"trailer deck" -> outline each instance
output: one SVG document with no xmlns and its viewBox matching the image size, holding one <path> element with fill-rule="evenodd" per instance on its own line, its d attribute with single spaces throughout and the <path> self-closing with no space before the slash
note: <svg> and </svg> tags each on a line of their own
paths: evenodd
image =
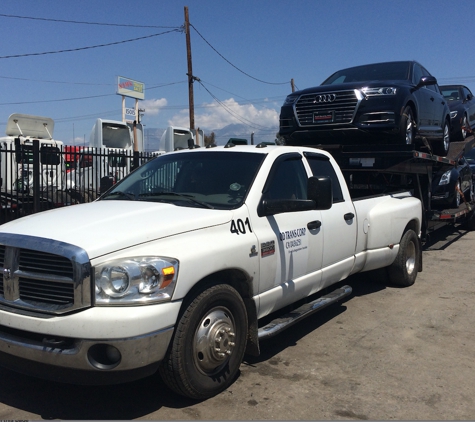
<svg viewBox="0 0 475 422">
<path fill-rule="evenodd" d="M 475 137 L 471 136 L 460 142 L 452 142 L 447 156 L 443 157 L 432 154 L 429 148 L 428 152 L 414 150 L 408 145 L 380 145 L 376 151 L 374 145 L 318 145 L 318 147 L 331 153 L 341 168 L 345 176 L 353 196 L 360 197 L 380 193 L 386 193 L 404 190 L 411 190 L 423 203 L 424 218 L 422 232 L 422 237 L 425 241 L 428 233 L 444 225 L 467 222 L 469 230 L 475 229 L 475 219 L 474 215 L 475 203 L 472 199 L 467 200 L 462 196 L 463 201 L 459 208 L 451 209 L 436 209 L 431 206 L 431 193 L 432 177 L 435 172 L 458 165 L 460 158 L 471 149 L 475 147 Z"/>
</svg>

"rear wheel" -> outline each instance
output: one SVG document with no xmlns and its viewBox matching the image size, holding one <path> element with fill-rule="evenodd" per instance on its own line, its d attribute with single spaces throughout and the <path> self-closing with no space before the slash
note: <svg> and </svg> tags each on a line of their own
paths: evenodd
<svg viewBox="0 0 475 422">
<path fill-rule="evenodd" d="M 444 124 L 443 131 L 443 136 L 441 140 L 436 142 L 432 147 L 433 151 L 435 155 L 443 156 L 447 156 L 449 150 L 450 142 L 450 126 L 448 121 L 446 120 Z"/>
<path fill-rule="evenodd" d="M 178 322 L 174 336 L 166 357 L 160 368 L 160 373 L 165 383 L 177 393 L 195 399 L 205 399 L 213 396 L 221 392 L 231 385 L 237 375 L 244 354 L 247 338 L 247 315 L 244 303 L 238 292 L 231 286 L 224 284 L 219 284 L 207 288 L 197 295 L 187 307 Z"/>
<path fill-rule="evenodd" d="M 389 281 L 393 284 L 405 287 L 413 285 L 416 279 L 419 269 L 421 248 L 420 247 L 419 240 L 415 232 L 411 228 L 404 233 L 404 234 L 401 240 L 398 253 L 394 262 L 388 268 L 388 272 Z"/>
</svg>

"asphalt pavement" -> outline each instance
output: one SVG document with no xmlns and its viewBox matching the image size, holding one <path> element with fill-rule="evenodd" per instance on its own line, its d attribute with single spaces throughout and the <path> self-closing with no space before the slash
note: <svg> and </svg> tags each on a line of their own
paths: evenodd
<svg viewBox="0 0 475 422">
<path fill-rule="evenodd" d="M 182 398 L 170 392 L 157 375 L 132 383 L 113 386 L 89 387 L 57 384 L 39 380 L 0 369 L 0 420 L 46 419 L 109 420 L 346 420 L 475 420 L 475 340 L 473 334 L 475 323 L 475 252 L 475 232 L 467 232 L 461 227 L 450 226 L 433 233 L 423 252 L 423 272 L 419 273 L 415 285 L 407 288 L 389 287 L 362 274 L 352 277 L 345 282 L 353 287 L 353 293 L 344 301 L 310 317 L 278 336 L 262 344 L 262 355 L 256 358 L 246 357 L 238 378 L 228 390 L 213 398 L 199 402 Z"/>
</svg>

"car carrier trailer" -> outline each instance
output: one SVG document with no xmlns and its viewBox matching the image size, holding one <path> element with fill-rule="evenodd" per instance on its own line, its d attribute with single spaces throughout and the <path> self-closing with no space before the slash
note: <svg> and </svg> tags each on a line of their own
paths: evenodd
<svg viewBox="0 0 475 422">
<path fill-rule="evenodd" d="M 462 204 L 457 208 L 434 208 L 431 203 L 431 189 L 433 176 L 435 172 L 457 166 L 460 158 L 467 152 L 475 146 L 475 139 L 473 135 L 460 142 L 452 142 L 447 157 L 438 156 L 428 152 L 413 150 L 410 145 L 406 146 L 396 145 L 380 145 L 376 151 L 373 145 L 311 145 L 328 151 L 333 155 L 343 172 L 352 195 L 355 199 L 378 193 L 384 194 L 409 189 L 422 201 L 424 214 L 422 230 L 422 240 L 426 241 L 429 233 L 447 224 L 466 223 L 468 230 L 475 230 L 475 219 L 474 215 L 475 203 L 473 196 L 466 198 L 462 195 Z"/>
</svg>

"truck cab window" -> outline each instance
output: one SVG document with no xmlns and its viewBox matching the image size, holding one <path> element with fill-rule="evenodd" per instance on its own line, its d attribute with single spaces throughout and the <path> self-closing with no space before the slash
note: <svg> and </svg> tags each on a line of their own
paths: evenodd
<svg viewBox="0 0 475 422">
<path fill-rule="evenodd" d="M 289 159 L 275 164 L 272 170 L 263 192 L 266 199 L 307 199 L 307 175 L 301 159 Z"/>
</svg>

